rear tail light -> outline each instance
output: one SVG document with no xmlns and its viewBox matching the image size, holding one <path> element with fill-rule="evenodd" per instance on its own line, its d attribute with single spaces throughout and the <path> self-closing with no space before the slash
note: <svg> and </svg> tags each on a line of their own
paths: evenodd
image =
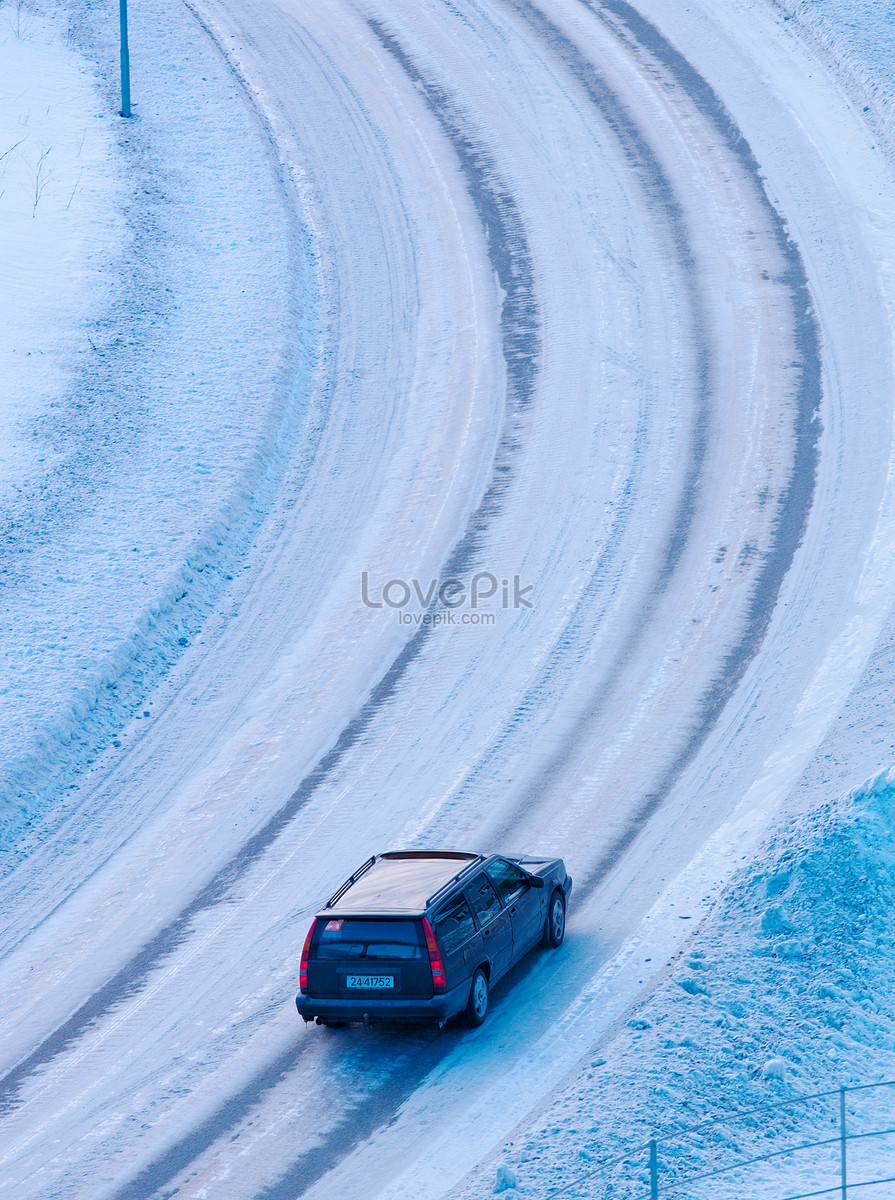
<svg viewBox="0 0 895 1200">
<path fill-rule="evenodd" d="M 314 918 L 306 936 L 301 955 L 300 966 L 300 978 L 299 983 L 300 991 L 307 993 L 308 979 L 308 965 L 309 951 L 318 918 Z"/>
<path fill-rule="evenodd" d="M 444 966 L 436 938 L 430 922 L 424 917 L 422 922 L 431 968 L 433 986 L 435 990 L 443 990 L 447 987 Z"/>
</svg>

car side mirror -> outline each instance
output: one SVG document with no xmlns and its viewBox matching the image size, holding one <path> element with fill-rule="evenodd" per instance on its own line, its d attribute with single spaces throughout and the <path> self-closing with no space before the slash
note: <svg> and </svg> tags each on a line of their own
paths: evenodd
<svg viewBox="0 0 895 1200">
<path fill-rule="evenodd" d="M 541 889 L 545 886 L 545 882 L 541 877 L 533 875 L 529 875 L 527 881 L 530 887 Z"/>
</svg>

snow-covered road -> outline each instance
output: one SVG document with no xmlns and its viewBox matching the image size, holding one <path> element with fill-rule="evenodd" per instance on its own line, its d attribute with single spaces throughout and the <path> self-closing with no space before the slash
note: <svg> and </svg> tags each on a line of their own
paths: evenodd
<svg viewBox="0 0 895 1200">
<path fill-rule="evenodd" d="M 616 0 L 191 0 L 185 27 L 205 55 L 213 41 L 246 87 L 240 103 L 275 150 L 313 317 L 281 304 L 302 347 L 287 383 L 304 401 L 279 443 L 284 465 L 260 475 L 269 491 L 240 571 L 151 698 L 152 720 L 132 721 L 71 802 L 71 813 L 7 875 L 0 903 L 0 1093 L 4 1115 L 0 1188 L 18 1200 L 55 1197 L 441 1197 L 537 1108 L 657 975 L 790 793 L 858 679 L 889 610 L 893 581 L 891 224 L 885 210 L 892 175 L 865 121 L 772 7 L 753 0 L 718 5 Z M 562 853 L 576 881 L 568 940 L 560 955 L 536 954 L 498 990 L 489 1022 L 478 1032 L 304 1030 L 293 1009 L 297 957 L 311 910 L 371 851 L 410 843 Z M 452 578 L 467 590 L 457 609 L 427 606 L 413 593 Z"/>
</svg>

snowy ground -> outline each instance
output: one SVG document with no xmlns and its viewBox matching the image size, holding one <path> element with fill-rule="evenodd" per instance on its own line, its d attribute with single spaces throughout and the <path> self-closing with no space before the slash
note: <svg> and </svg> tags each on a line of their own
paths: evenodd
<svg viewBox="0 0 895 1200">
<path fill-rule="evenodd" d="M 6 3 L 2 8 L 4 120 L 2 212 L 9 319 L 4 321 L 3 646 L 0 726 L 3 845 L 12 853 L 22 829 L 48 813 L 60 815 L 60 794 L 147 703 L 149 687 L 200 628 L 274 490 L 303 396 L 289 387 L 302 354 L 291 308 L 303 286 L 284 198 L 258 120 L 238 99 L 240 88 L 207 40 L 178 53 L 178 40 L 195 25 L 178 4 L 154 10 L 158 31 L 134 24 L 143 49 L 133 64 L 139 117 L 122 126 L 110 90 L 98 94 L 88 61 L 75 57 L 62 38 L 69 20 L 64 10 Z M 87 49 L 114 63 L 115 39 L 99 40 L 91 22 L 109 26 L 105 6 L 85 5 L 74 32 Z M 155 38 L 158 72 L 148 69 Z M 234 204 L 245 217 L 237 226 L 231 219 Z"/>
<path fill-rule="evenodd" d="M 891 1075 L 890 784 L 832 804 L 895 762 L 890 686 L 893 628 L 892 112 L 885 8 L 734 0 L 730 3 L 424 0 L 169 0 L 132 12 L 135 120 L 115 116 L 115 39 L 106 5 L 9 4 L 0 5 L 4 116 L 0 192 L 9 316 L 3 328 L 4 677 L 0 694 L 5 878 L 0 900 L 2 1194 L 31 1197 L 471 1197 L 493 1191 L 498 1163 L 512 1168 L 522 1195 L 543 1195 L 623 1145 L 761 1100 Z M 304 1031 L 293 1010 L 297 952 L 319 899 L 373 848 L 430 843 L 561 852 L 576 879 L 569 938 L 560 955 L 536 954 L 499 988 L 483 1030 Z M 436 626 L 421 621 L 425 605 L 379 606 L 387 580 L 474 579 L 496 579 L 495 595 Z M 714 1162 L 711 1144 L 680 1161 Z"/>
<path fill-rule="evenodd" d="M 740 1118 L 734 1116 L 799 1096 L 895 1080 L 895 1025 L 893 1014 L 895 787 L 885 774 L 857 792 L 792 821 L 734 878 L 717 908 L 674 957 L 659 984 L 642 997 L 594 1057 L 563 1083 L 537 1125 L 520 1131 L 458 1196 L 477 1197 L 491 1189 L 500 1165 L 517 1184 L 507 1195 L 648 1196 L 648 1139 L 659 1137 L 662 1193 L 693 1197 L 778 1196 L 835 1186 L 839 1182 L 838 1094 L 806 1105 Z M 847 1121 L 850 1134 L 891 1128 L 895 1097 L 888 1088 L 848 1094 Z M 890 1137 L 850 1143 L 850 1181 L 890 1178 L 895 1161 Z M 831 1147 L 762 1164 L 671 1192 L 675 1180 L 824 1138 L 833 1140 Z M 720 1123 L 695 1137 L 679 1133 L 704 1121 Z M 643 960 L 647 944 L 631 949 Z"/>
</svg>

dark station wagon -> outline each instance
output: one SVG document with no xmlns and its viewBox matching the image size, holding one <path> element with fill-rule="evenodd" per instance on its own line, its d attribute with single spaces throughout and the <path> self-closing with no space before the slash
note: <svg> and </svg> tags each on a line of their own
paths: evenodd
<svg viewBox="0 0 895 1200">
<path fill-rule="evenodd" d="M 397 1020 L 444 1022 L 462 1012 L 473 1027 L 482 1024 L 487 1013 L 490 988 L 535 946 L 558 947 L 564 939 L 566 907 L 572 883 L 561 859 L 516 857 L 458 852 L 413 850 L 384 853 L 370 858 L 345 882 L 313 920 L 302 949 L 297 1009 L 304 1020 L 330 1025 L 356 1021 Z"/>
</svg>

